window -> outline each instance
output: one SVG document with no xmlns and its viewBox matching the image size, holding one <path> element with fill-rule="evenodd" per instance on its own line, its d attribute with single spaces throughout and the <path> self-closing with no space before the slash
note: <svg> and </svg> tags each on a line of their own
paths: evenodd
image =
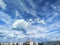
<svg viewBox="0 0 60 45">
<path fill-rule="evenodd" d="M 55 45 L 57 44 L 52 44 Z"/>
<path fill-rule="evenodd" d="M 29 44 L 23 43 L 25 44 L 22 45 L 31 45 Z"/>
<path fill-rule="evenodd" d="M 18 45 L 18 43 L 15 44 Z"/>
<path fill-rule="evenodd" d="M 60 45 L 60 41 L 59 40 L 59 45 Z"/>
<path fill-rule="evenodd" d="M 38 45 L 43 45 L 43 43 L 38 43 Z"/>
<path fill-rule="evenodd" d="M 14 45 L 16 44 L 11 44 Z"/>
</svg>

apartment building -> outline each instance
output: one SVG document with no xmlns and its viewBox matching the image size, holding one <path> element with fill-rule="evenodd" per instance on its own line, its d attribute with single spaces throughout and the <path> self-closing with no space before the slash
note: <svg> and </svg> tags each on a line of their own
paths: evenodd
<svg viewBox="0 0 60 45">
<path fill-rule="evenodd" d="M 16 43 L 18 42 L 14 43 L 16 42 L 4 43 L 0 43 L 0 45 L 60 45 L 60 41 L 53 41 L 40 43 L 38 42 L 26 41 L 28 42 L 22 43 L 24 42 L 20 42 Z"/>
<path fill-rule="evenodd" d="M 44 42 L 43 45 L 60 45 L 60 41 L 51 41 L 49 42 Z"/>
</svg>

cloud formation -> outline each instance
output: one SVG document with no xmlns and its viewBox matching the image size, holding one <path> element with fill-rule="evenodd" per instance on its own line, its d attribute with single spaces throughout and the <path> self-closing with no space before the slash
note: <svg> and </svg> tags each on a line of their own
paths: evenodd
<svg viewBox="0 0 60 45">
<path fill-rule="evenodd" d="M 27 38 L 36 38 L 36 39 L 40 39 L 40 38 L 46 39 L 52 41 L 53 38 L 54 38 L 54 36 L 57 37 L 58 34 L 57 33 L 59 33 L 59 31 L 58 30 L 60 29 L 56 25 L 59 25 L 57 23 L 49 25 L 46 24 L 46 26 L 42 26 L 37 24 L 37 25 L 33 25 L 33 23 L 32 22 L 34 22 L 34 23 L 36 22 L 40 24 L 39 22 L 42 22 L 40 20 L 38 22 L 36 21 L 36 18 L 35 21 L 32 21 L 32 22 L 29 21 L 28 23 L 26 20 L 23 19 L 21 19 L 17 21 L 15 23 L 13 23 L 13 28 L 17 28 L 17 29 L 20 28 L 21 31 L 21 28 L 24 28 L 26 32 L 25 34 L 26 34 L 26 36 Z M 51 36 L 52 38 L 50 38 Z M 49 35 L 52 35 L 52 36 Z M 17 26 L 15 27 L 15 26 Z M 22 22 L 22 23 L 21 23 Z M 23 30 L 22 30 L 23 31 Z M 53 36 L 54 35 L 54 36 Z M 60 36 L 60 35 L 59 35 Z M 58 39 L 57 40 L 58 40 Z"/>
<path fill-rule="evenodd" d="M 60 10 L 60 6 L 59 3 L 60 5 L 60 0 L 54 1 L 56 0 L 52 1 L 53 0 L 49 1 L 51 0 L 46 1 L 42 0 L 38 1 L 39 0 L 28 0 L 30 1 L 26 0 L 14 0 L 16 1 L 12 0 L 0 0 L 0 8 L 5 9 L 3 10 L 0 9 L 0 22 L 4 22 L 4 24 L 0 24 L 0 42 L 4 42 L 19 41 L 24 41 L 28 40 L 37 41 L 53 41 L 60 40 L 60 20 L 59 22 L 60 18 L 60 14 L 59 16 L 60 12 L 59 14 Z M 52 3 L 53 2 L 55 3 Z"/>
</svg>

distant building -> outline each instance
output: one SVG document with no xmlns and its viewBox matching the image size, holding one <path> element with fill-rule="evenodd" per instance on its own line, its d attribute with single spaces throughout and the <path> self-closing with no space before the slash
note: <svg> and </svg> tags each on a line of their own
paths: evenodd
<svg viewBox="0 0 60 45">
<path fill-rule="evenodd" d="M 16 43 L 18 42 L 14 43 L 16 42 L 4 43 L 0 43 L 0 45 L 60 45 L 60 41 L 53 41 L 40 43 L 36 42 L 28 41 L 24 43 L 22 42 L 21 42 Z"/>
<path fill-rule="evenodd" d="M 38 42 L 28 41 L 23 44 L 24 45 L 38 45 Z"/>
<path fill-rule="evenodd" d="M 60 41 L 52 41 L 50 42 L 46 42 L 42 45 L 60 45 Z"/>
</svg>

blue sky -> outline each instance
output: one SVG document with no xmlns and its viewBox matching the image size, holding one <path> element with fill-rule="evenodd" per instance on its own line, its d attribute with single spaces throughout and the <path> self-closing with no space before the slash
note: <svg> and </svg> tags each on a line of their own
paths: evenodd
<svg viewBox="0 0 60 45">
<path fill-rule="evenodd" d="M 60 40 L 60 0 L 0 0 L 0 42 L 12 42 L 10 41 L 17 42 L 22 41 L 23 42 L 29 40 L 40 42 L 47 41 L 55 41 Z"/>
</svg>

